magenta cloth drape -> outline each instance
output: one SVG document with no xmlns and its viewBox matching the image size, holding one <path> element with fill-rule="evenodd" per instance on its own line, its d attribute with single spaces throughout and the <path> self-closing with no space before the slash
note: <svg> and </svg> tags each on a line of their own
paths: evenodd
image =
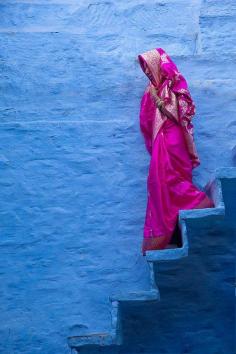
<svg viewBox="0 0 236 354">
<path fill-rule="evenodd" d="M 198 189 L 192 182 L 192 169 L 200 164 L 200 161 L 194 143 L 192 118 L 195 113 L 195 106 L 188 89 L 186 81 L 170 58 L 162 48 L 156 48 L 138 56 L 141 67 L 150 80 L 141 101 L 140 114 L 140 127 L 145 140 L 146 147 L 151 157 L 147 182 L 147 189 L 148 193 L 146 213 L 144 228 L 142 250 L 144 256 L 146 254 L 146 250 L 163 249 L 167 247 L 171 240 L 178 218 L 178 214 L 179 210 L 187 209 L 213 207 L 213 203 L 204 192 Z M 153 86 L 156 89 L 157 95 L 164 101 L 165 107 L 171 115 L 173 120 L 165 115 L 157 108 L 150 91 Z"/>
</svg>

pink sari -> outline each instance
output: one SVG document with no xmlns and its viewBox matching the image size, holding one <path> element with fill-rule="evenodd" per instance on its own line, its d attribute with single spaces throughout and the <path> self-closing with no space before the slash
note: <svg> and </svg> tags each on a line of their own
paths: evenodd
<svg viewBox="0 0 236 354">
<path fill-rule="evenodd" d="M 139 62 L 144 73 L 149 77 L 150 81 L 141 100 L 140 117 L 140 127 L 144 137 L 147 150 L 151 156 L 147 184 L 148 196 L 142 248 L 143 255 L 146 255 L 146 250 L 152 250 L 168 248 L 178 221 L 178 212 L 183 209 L 206 208 L 213 207 L 214 204 L 203 191 L 199 190 L 192 182 L 192 169 L 198 166 L 200 162 L 194 142 L 192 119 L 195 113 L 195 106 L 191 97 L 186 81 L 179 71 L 174 63 L 162 48 L 156 48 L 138 56 Z M 157 107 L 150 91 L 154 86 L 157 94 L 162 100 L 165 108 L 168 112 L 168 116 Z"/>
</svg>

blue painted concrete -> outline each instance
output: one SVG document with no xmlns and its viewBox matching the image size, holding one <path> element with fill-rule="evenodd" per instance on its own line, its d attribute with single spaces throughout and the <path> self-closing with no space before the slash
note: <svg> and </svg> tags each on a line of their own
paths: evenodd
<svg viewBox="0 0 236 354">
<path fill-rule="evenodd" d="M 110 331 L 110 294 L 119 291 L 147 291 L 150 287 L 149 267 L 141 253 L 142 230 L 146 204 L 146 179 L 149 161 L 139 129 L 138 118 L 140 100 L 147 82 L 135 59 L 139 53 L 154 47 L 163 47 L 172 56 L 187 79 L 197 108 L 197 113 L 194 119 L 196 143 L 202 163 L 194 172 L 194 182 L 202 188 L 213 175 L 215 168 L 235 164 L 235 47 L 233 43 L 235 11 L 235 1 L 220 2 L 193 0 L 146 2 L 132 0 L 128 2 L 76 1 L 53 0 L 0 1 L 0 68 L 1 72 L 0 131 L 1 142 L 0 153 L 0 226 L 1 334 L 0 353 L 34 354 L 71 353 L 66 340 L 68 336 L 99 331 Z M 167 301 L 175 306 L 177 301 L 173 290 L 165 282 Z M 134 322 L 127 320 L 126 333 L 130 333 L 132 327 L 142 325 L 138 320 Z M 193 343 L 196 338 L 191 330 L 187 336 Z M 163 350 L 173 350 L 175 346 L 166 347 L 163 342 Z M 232 208 L 230 188 L 227 199 Z M 226 30 L 230 31 L 226 39 L 223 35 Z M 146 325 L 152 319 L 147 315 Z M 127 344 L 132 346 L 133 336 Z M 163 273 L 163 283 L 168 275 Z M 177 316 L 185 316 L 184 310 Z M 145 343 L 139 349 L 145 351 Z M 212 273 L 206 268 L 207 275 Z"/>
</svg>

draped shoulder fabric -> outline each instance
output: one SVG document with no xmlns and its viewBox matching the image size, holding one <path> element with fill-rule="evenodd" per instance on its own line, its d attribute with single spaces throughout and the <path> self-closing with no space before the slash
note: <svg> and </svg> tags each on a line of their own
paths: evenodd
<svg viewBox="0 0 236 354">
<path fill-rule="evenodd" d="M 195 113 L 195 105 L 188 88 L 187 82 L 167 53 L 161 48 L 156 48 L 139 55 L 138 58 L 141 68 L 150 80 L 141 99 L 140 114 L 140 128 L 143 135 L 147 150 L 151 156 L 147 184 L 148 196 L 142 248 L 143 255 L 147 254 L 145 250 L 163 249 L 168 247 L 178 220 L 178 210 L 213 207 L 213 203 L 206 194 L 195 186 L 192 181 L 192 169 L 200 165 L 200 160 L 195 146 L 192 119 Z M 153 89 L 163 102 L 165 112 L 156 105 L 153 94 Z"/>
</svg>

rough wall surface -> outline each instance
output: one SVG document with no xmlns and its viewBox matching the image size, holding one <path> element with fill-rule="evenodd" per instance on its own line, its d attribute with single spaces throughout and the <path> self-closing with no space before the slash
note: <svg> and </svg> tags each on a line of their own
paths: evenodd
<svg viewBox="0 0 236 354">
<path fill-rule="evenodd" d="M 147 81 L 135 60 L 138 54 L 156 47 L 163 47 L 171 55 L 188 81 L 197 109 L 195 119 L 195 139 L 202 164 L 194 171 L 194 181 L 202 188 L 217 166 L 231 166 L 235 160 L 235 107 L 235 30 L 236 10 L 235 1 L 166 0 L 160 1 L 72 1 L 54 0 L 0 1 L 0 55 L 1 75 L 0 130 L 1 144 L 0 148 L 1 238 L 0 244 L 1 304 L 1 353 L 28 354 L 70 353 L 65 338 L 78 331 L 109 329 L 110 323 L 108 295 L 112 289 L 148 289 L 148 270 L 140 251 L 146 202 L 146 181 L 149 159 L 139 129 L 139 104 Z"/>
</svg>

